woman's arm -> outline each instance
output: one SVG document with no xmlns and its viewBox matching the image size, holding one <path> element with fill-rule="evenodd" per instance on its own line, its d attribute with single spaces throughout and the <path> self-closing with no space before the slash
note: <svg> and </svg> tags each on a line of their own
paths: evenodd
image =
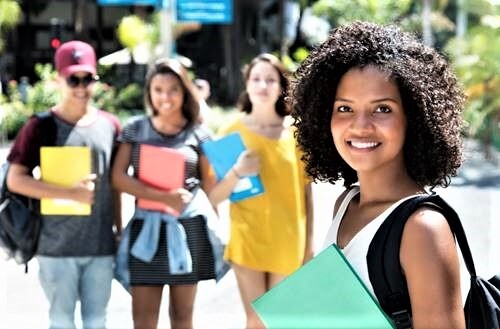
<svg viewBox="0 0 500 329">
<path fill-rule="evenodd" d="M 308 183 L 305 187 L 305 195 L 306 217 L 306 242 L 303 263 L 307 262 L 314 257 L 313 235 L 314 231 L 314 212 L 313 205 L 312 188 L 312 184 Z"/>
<path fill-rule="evenodd" d="M 214 173 L 211 169 L 211 166 L 206 156 L 202 154 L 201 154 L 199 158 L 200 164 L 201 186 L 204 191 L 207 195 L 208 196 L 209 194 L 213 189 L 217 182 L 216 183 L 216 178 Z"/>
<path fill-rule="evenodd" d="M 421 208 L 410 217 L 403 231 L 400 253 L 401 262 L 407 281 L 413 316 L 414 329 L 465 329 L 465 322 L 461 297 L 459 261 L 454 237 L 445 218 L 438 212 L 428 208 Z"/>
<path fill-rule="evenodd" d="M 188 191 L 182 188 L 169 191 L 158 189 L 143 183 L 134 177 L 129 176 L 127 172 L 130 164 L 132 149 L 132 145 L 127 143 L 121 143 L 119 147 L 113 164 L 111 176 L 113 186 L 119 191 L 128 193 L 136 197 L 161 202 L 181 212 L 184 208 L 192 199 L 192 194 Z"/>
<path fill-rule="evenodd" d="M 113 206 L 114 212 L 114 221 L 113 221 L 115 229 L 115 233 L 118 238 L 121 236 L 122 228 L 123 230 L 122 223 L 122 201 L 121 196 L 122 196 L 121 192 L 113 188 L 111 193 L 112 193 Z"/>
</svg>

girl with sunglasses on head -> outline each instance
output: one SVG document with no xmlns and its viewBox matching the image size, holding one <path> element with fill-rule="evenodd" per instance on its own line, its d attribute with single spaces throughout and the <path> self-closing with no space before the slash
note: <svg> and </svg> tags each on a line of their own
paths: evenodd
<svg viewBox="0 0 500 329">
<path fill-rule="evenodd" d="M 115 244 L 113 228 L 118 236 L 121 230 L 121 215 L 119 195 L 112 190 L 109 178 L 116 138 L 121 127 L 117 118 L 90 105 L 90 101 L 96 79 L 96 58 L 92 45 L 79 41 L 71 41 L 60 45 L 55 54 L 55 61 L 62 98 L 43 118 L 35 116 L 26 123 L 19 133 L 8 156 L 11 166 L 8 173 L 7 182 L 9 190 L 36 199 L 46 198 L 65 199 L 91 204 L 91 215 L 43 215 L 43 222 L 38 244 L 37 255 L 40 283 L 49 302 L 49 314 L 50 328 L 75 328 L 74 317 L 76 302 L 80 301 L 81 317 L 84 328 L 105 328 L 107 303 L 110 297 L 113 274 L 113 259 Z M 93 174 L 74 186 L 66 187 L 47 183 L 32 177 L 32 170 L 40 165 L 40 150 L 41 146 L 88 146 L 91 152 Z M 53 140 L 48 141 L 47 136 L 53 136 Z M 61 172 L 72 168 L 60 168 Z"/>
<path fill-rule="evenodd" d="M 436 186 L 446 187 L 462 162 L 461 119 L 464 96 L 449 65 L 437 51 L 424 45 L 413 36 L 394 26 L 382 26 L 365 22 L 354 22 L 337 28 L 332 31 L 328 39 L 310 54 L 296 72 L 297 78 L 293 90 L 293 114 L 298 133 L 298 141 L 304 151 L 307 171 L 312 177 L 333 183 L 342 179 L 345 189 L 336 201 L 333 220 L 324 245 L 337 244 L 371 293 L 375 295 L 369 272 L 369 247 L 377 231 L 395 208 L 404 201 L 416 196 L 431 193 Z M 459 259 L 453 234 L 445 217 L 433 207 L 423 206 L 410 215 L 404 227 L 399 250 L 400 266 L 405 279 L 411 308 L 390 316 L 401 316 L 408 326 L 417 329 L 442 328 L 465 328 L 461 294 Z"/>
<path fill-rule="evenodd" d="M 169 285 L 169 315 L 172 328 L 192 328 L 193 308 L 198 281 L 216 278 L 216 263 L 214 247 L 207 228 L 207 221 L 216 219 L 216 214 L 205 193 L 210 191 L 214 183 L 207 160 L 200 146 L 203 141 L 209 138 L 208 132 L 198 124 L 199 108 L 193 84 L 189 79 L 187 72 L 177 60 L 163 59 L 155 63 L 148 71 L 144 88 L 144 98 L 147 114 L 136 117 L 126 124 L 119 138 L 120 143 L 112 173 L 113 184 L 120 190 L 138 198 L 156 201 L 174 209 L 176 214 L 168 213 L 158 210 L 152 210 L 137 203 L 134 216 L 127 226 L 119 250 L 119 264 L 124 264 L 126 268 L 119 268 L 129 273 L 129 282 L 121 281 L 124 286 L 129 286 L 132 297 L 134 328 L 157 328 L 160 307 L 164 286 Z M 144 144 L 169 148 L 175 150 L 183 155 L 185 160 L 185 174 L 183 187 L 169 190 L 157 188 L 139 179 L 141 148 Z M 149 256 L 136 251 L 151 243 L 142 238 L 146 232 L 152 232 L 150 236 L 155 241 L 148 250 L 154 250 Z M 133 177 L 127 173 L 130 164 L 134 170 Z M 169 162 L 158 165 L 169 171 Z M 129 260 L 123 262 L 124 256 Z M 121 252 L 125 248 L 125 256 Z"/>
<path fill-rule="evenodd" d="M 278 58 L 270 54 L 261 54 L 252 60 L 244 69 L 244 79 L 245 89 L 240 97 L 239 107 L 243 113 L 233 122 L 228 123 L 219 130 L 220 135 L 238 132 L 241 136 L 246 148 L 230 171 L 219 181 L 210 194 L 211 201 L 216 205 L 229 197 L 242 177 L 258 174 L 263 184 L 264 190 L 262 194 L 230 203 L 230 238 L 224 255 L 232 264 L 236 277 L 247 318 L 246 323 L 247 328 L 262 328 L 263 325 L 251 307 L 251 302 L 274 286 L 313 256 L 312 239 L 313 216 L 311 186 L 304 169 L 294 135 L 294 131 L 286 119 L 289 113 L 289 108 L 285 102 L 285 97 L 289 83 L 286 70 Z"/>
</svg>

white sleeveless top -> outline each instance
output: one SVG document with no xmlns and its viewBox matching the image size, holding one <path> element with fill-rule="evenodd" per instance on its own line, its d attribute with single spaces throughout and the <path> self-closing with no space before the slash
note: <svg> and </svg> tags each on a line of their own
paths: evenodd
<svg viewBox="0 0 500 329">
<path fill-rule="evenodd" d="M 399 204 L 405 200 L 414 197 L 412 196 L 408 196 L 396 202 L 371 221 L 356 234 L 342 250 L 343 253 L 371 293 L 375 297 L 374 291 L 369 278 L 366 258 L 369 246 L 377 231 L 381 225 L 390 214 Z M 338 229 L 350 202 L 360 191 L 359 186 L 354 186 L 348 193 L 342 202 L 337 212 L 334 216 L 332 223 L 327 234 L 323 248 L 324 249 L 333 244 L 337 244 Z"/>
</svg>

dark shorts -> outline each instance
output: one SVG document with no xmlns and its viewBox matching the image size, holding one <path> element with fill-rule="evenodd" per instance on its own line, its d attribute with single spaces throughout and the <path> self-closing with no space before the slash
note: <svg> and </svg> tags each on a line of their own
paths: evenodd
<svg viewBox="0 0 500 329">
<path fill-rule="evenodd" d="M 214 267 L 214 262 L 211 244 L 209 243 L 205 219 L 201 216 L 190 218 L 179 219 L 186 232 L 187 240 L 192 259 L 192 272 L 187 274 L 170 274 L 167 247 L 166 223 L 161 224 L 159 244 L 158 249 L 151 262 L 144 262 L 129 254 L 129 265 L 131 285 L 171 285 L 194 284 L 199 281 L 213 279 L 215 278 Z M 137 219 L 132 223 L 130 241 L 130 246 L 132 246 L 140 232 L 143 224 L 143 220 Z"/>
</svg>

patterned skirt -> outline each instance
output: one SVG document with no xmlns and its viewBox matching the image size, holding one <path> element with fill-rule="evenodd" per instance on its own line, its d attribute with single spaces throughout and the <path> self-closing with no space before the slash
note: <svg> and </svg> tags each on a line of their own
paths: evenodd
<svg viewBox="0 0 500 329">
<path fill-rule="evenodd" d="M 166 223 L 161 224 L 159 244 L 157 251 L 151 262 L 144 262 L 129 254 L 129 260 L 130 282 L 132 286 L 137 285 L 173 285 L 194 284 L 199 281 L 213 279 L 215 278 L 213 253 L 211 245 L 209 241 L 205 219 L 201 216 L 197 216 L 192 218 L 182 218 L 178 220 L 183 226 L 186 232 L 187 240 L 192 259 L 192 272 L 185 274 L 170 274 L 167 247 Z M 143 224 L 143 220 L 137 219 L 132 223 L 130 241 L 130 246 L 132 246 L 139 234 Z"/>
</svg>

